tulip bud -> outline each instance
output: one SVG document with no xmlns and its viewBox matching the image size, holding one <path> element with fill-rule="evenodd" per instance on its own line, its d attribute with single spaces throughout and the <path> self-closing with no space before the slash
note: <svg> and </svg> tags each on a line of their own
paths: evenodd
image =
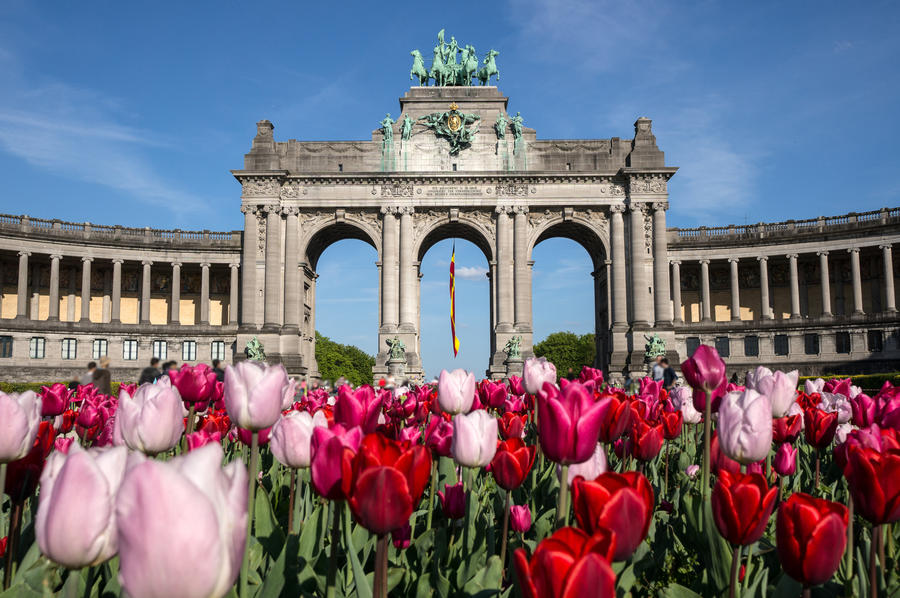
<svg viewBox="0 0 900 598">
<path fill-rule="evenodd" d="M 154 455 L 168 451 L 178 444 L 184 429 L 182 414 L 182 400 L 175 388 L 170 386 L 147 383 L 140 386 L 132 398 L 126 391 L 121 391 L 119 405 L 114 421 L 114 434 L 130 449 L 137 450 L 149 455 Z"/>
<path fill-rule="evenodd" d="M 254 431 L 261 430 L 272 426 L 281 415 L 281 407 L 285 393 L 289 385 L 286 371 L 282 365 L 261 365 L 251 361 L 244 361 L 227 366 L 225 374 L 225 400 L 226 408 L 231 419 L 238 427 Z"/>
<path fill-rule="evenodd" d="M 799 372 L 794 370 L 786 374 L 780 371 L 772 372 L 760 366 L 751 380 L 752 376 L 748 375 L 748 387 L 771 399 L 773 417 L 782 417 L 787 414 L 789 409 L 796 399 Z"/>
<path fill-rule="evenodd" d="M 466 500 L 466 494 L 461 481 L 454 485 L 445 485 L 445 492 L 438 491 L 437 494 L 441 502 L 442 510 L 449 519 L 459 519 L 465 516 Z"/>
<path fill-rule="evenodd" d="M 315 427 L 327 427 L 327 421 L 321 410 L 314 416 L 306 412 L 291 411 L 288 415 L 283 417 L 273 426 L 270 438 L 270 447 L 277 460 L 286 466 L 295 469 L 309 467 L 311 460 L 310 449 L 313 432 Z"/>
<path fill-rule="evenodd" d="M 497 450 L 498 434 L 498 428 L 497 419 L 485 411 L 479 410 L 466 415 L 460 414 L 453 417 L 453 435 L 451 447 L 451 452 L 455 461 L 460 465 L 467 467 L 484 467 L 492 461 Z"/>
<path fill-rule="evenodd" d="M 199 364 L 195 366 L 184 364 L 180 370 L 172 370 L 167 374 L 173 386 L 177 388 L 179 393 L 184 400 L 189 403 L 201 402 L 206 403 L 212 398 L 215 391 L 217 378 L 215 372 L 206 364 Z"/>
<path fill-rule="evenodd" d="M 443 411 L 452 415 L 469 412 L 474 401 L 476 387 L 474 375 L 461 369 L 457 369 L 450 372 L 442 370 L 439 377 L 437 401 Z"/>
<path fill-rule="evenodd" d="M 525 533 L 530 529 L 532 521 L 530 509 L 527 505 L 510 505 L 510 525 L 513 531 L 520 533 Z"/>
<path fill-rule="evenodd" d="M 36 437 L 41 419 L 42 403 L 39 397 L 32 391 L 27 391 L 20 394 L 16 393 L 7 394 L 0 391 L 0 463 L 6 463 L 20 459 L 30 451 Z"/>
<path fill-rule="evenodd" d="M 523 379 L 525 389 L 529 394 L 536 395 L 543 387 L 544 383 L 556 384 L 557 378 L 557 374 L 555 365 L 543 357 L 532 357 L 525 360 L 524 366 Z"/>
<path fill-rule="evenodd" d="M 789 443 L 782 443 L 776 451 L 773 463 L 773 468 L 779 475 L 786 476 L 793 475 L 796 471 L 796 456 L 798 451 Z"/>
<path fill-rule="evenodd" d="M 752 463 L 765 458 L 771 446 L 773 430 L 771 401 L 767 397 L 751 389 L 743 392 L 732 392 L 725 395 L 719 408 L 717 428 L 721 451 L 730 458 L 744 464 Z"/>
<path fill-rule="evenodd" d="M 67 408 L 70 399 L 70 392 L 66 385 L 61 383 L 55 383 L 49 387 L 43 386 L 41 390 L 42 406 L 42 416 L 56 416 L 62 414 Z"/>
<path fill-rule="evenodd" d="M 682 363 L 682 373 L 688 383 L 694 390 L 694 407 L 701 412 L 705 407 L 706 398 L 713 400 L 724 395 L 727 383 L 725 363 L 719 355 L 716 349 L 707 345 L 700 345 L 691 357 Z"/>
<path fill-rule="evenodd" d="M 691 464 L 686 468 L 685 473 L 689 478 L 695 478 L 700 471 L 700 466 L 696 464 Z"/>
</svg>

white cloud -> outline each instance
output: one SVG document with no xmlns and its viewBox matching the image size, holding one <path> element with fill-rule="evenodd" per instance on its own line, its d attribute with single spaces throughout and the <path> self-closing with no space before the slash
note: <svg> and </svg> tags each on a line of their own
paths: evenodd
<svg viewBox="0 0 900 598">
<path fill-rule="evenodd" d="M 459 266 L 455 268 L 455 274 L 457 278 L 468 280 L 481 281 L 486 280 L 487 268 L 477 266 L 473 267 L 467 266 Z"/>
</svg>

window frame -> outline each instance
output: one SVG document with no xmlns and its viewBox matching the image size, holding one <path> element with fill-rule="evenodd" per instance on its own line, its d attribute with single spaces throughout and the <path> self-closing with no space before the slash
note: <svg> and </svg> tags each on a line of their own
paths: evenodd
<svg viewBox="0 0 900 598">
<path fill-rule="evenodd" d="M 152 341 L 151 347 L 151 351 L 152 357 L 159 359 L 160 361 L 164 361 L 168 359 L 168 341 L 161 339 L 157 339 Z M 162 349 L 161 351 L 158 351 L 158 347 Z"/>
<path fill-rule="evenodd" d="M 775 334 L 773 337 L 773 351 L 774 355 L 779 356 L 789 356 L 791 352 L 790 351 L 790 336 L 786 334 Z M 782 351 L 778 350 L 780 349 L 779 344 L 783 342 L 784 350 Z"/>
<path fill-rule="evenodd" d="M 124 361 L 137 361 L 139 354 L 139 344 L 137 339 L 123 339 L 123 349 L 122 353 Z M 131 348 L 133 348 L 133 357 L 129 350 Z"/>
<path fill-rule="evenodd" d="M 61 359 L 68 361 L 77 359 L 78 339 L 71 337 L 66 337 L 61 340 Z M 71 347 L 71 351 L 67 350 Z"/>
<path fill-rule="evenodd" d="M 804 333 L 804 355 L 817 355 L 821 354 L 821 339 L 819 333 Z M 810 351 L 810 343 L 814 338 L 814 343 L 815 351 L 813 352 Z"/>
<path fill-rule="evenodd" d="M 217 360 L 221 361 L 225 360 L 225 340 L 215 340 L 211 342 L 210 348 L 211 360 L 219 359 Z M 221 351 L 220 354 L 217 350 L 217 347 L 221 347 Z"/>
<path fill-rule="evenodd" d="M 850 354 L 852 350 L 852 339 L 849 331 L 835 331 L 835 352 L 839 354 Z M 845 351 L 842 345 L 846 344 Z"/>
<path fill-rule="evenodd" d="M 759 357 L 759 335 L 747 335 L 743 337 L 744 345 L 744 355 L 748 357 Z M 754 344 L 754 352 L 748 352 L 748 342 L 751 342 L 750 339 L 753 339 L 752 342 Z"/>
<path fill-rule="evenodd" d="M 104 356 L 108 356 L 109 352 L 109 343 L 108 339 L 102 338 L 96 338 L 92 340 L 91 350 L 92 359 L 97 360 Z M 98 343 L 102 343 L 102 353 L 98 348 Z"/>
<path fill-rule="evenodd" d="M 182 340 L 182 362 L 197 361 L 197 340 Z"/>
<path fill-rule="evenodd" d="M 46 337 L 34 336 L 29 339 L 29 359 L 46 359 Z M 36 350 L 40 346 L 40 351 Z"/>
</svg>

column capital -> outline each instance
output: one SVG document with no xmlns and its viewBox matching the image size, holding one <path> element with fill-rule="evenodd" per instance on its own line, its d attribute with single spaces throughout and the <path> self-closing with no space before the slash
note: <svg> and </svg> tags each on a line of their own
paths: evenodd
<svg viewBox="0 0 900 598">
<path fill-rule="evenodd" d="M 710 263 L 710 259 L 705 258 L 703 259 L 698 260 L 698 261 L 700 264 L 707 265 Z"/>
<path fill-rule="evenodd" d="M 517 215 L 525 215 L 529 213 L 529 209 L 528 206 L 522 205 L 518 205 L 513 207 L 514 213 Z"/>
<path fill-rule="evenodd" d="M 123 264 L 125 260 L 121 258 L 115 258 L 110 261 L 114 264 L 119 264 L 119 265 Z"/>
<path fill-rule="evenodd" d="M 380 207 L 380 213 L 384 215 L 395 215 L 400 213 L 400 206 L 385 205 Z"/>
<path fill-rule="evenodd" d="M 50 257 L 51 261 L 54 260 L 58 260 L 62 259 L 63 256 L 60 254 L 51 254 Z"/>
<path fill-rule="evenodd" d="M 786 258 L 787 258 L 790 260 L 795 260 L 798 258 L 798 254 L 796 253 L 789 253 L 791 254 L 786 254 Z"/>
<path fill-rule="evenodd" d="M 244 214 L 251 214 L 256 215 L 260 210 L 260 206 L 256 205 L 249 204 L 245 204 L 240 207 L 240 211 Z"/>
<path fill-rule="evenodd" d="M 229 264 L 229 266 L 230 268 L 237 269 L 240 267 L 240 264 L 236 262 L 233 262 Z"/>
<path fill-rule="evenodd" d="M 878 247 L 883 250 L 891 250 L 892 248 L 892 244 L 890 243 L 886 243 L 884 244 L 880 244 Z"/>
<path fill-rule="evenodd" d="M 652 206 L 653 206 L 654 211 L 666 211 L 669 207 L 669 203 L 665 201 L 660 201 L 662 202 L 653 202 Z"/>
<path fill-rule="evenodd" d="M 407 205 L 403 206 L 397 206 L 397 212 L 402 215 L 412 215 L 415 211 L 415 207 L 411 205 Z"/>
<path fill-rule="evenodd" d="M 739 263 L 740 259 L 741 258 L 735 257 L 730 257 L 726 260 L 730 263 Z"/>
<path fill-rule="evenodd" d="M 141 262 L 143 266 L 152 266 L 154 262 L 151 260 L 142 260 Z"/>
<path fill-rule="evenodd" d="M 760 262 L 768 262 L 766 261 L 770 258 L 767 256 L 757 256 L 756 260 L 757 259 Z"/>
<path fill-rule="evenodd" d="M 93 261 L 94 259 L 93 257 L 89 257 L 85 256 L 87 257 L 81 257 L 81 261 L 84 263 L 89 263 Z"/>
<path fill-rule="evenodd" d="M 670 265 L 675 266 L 680 266 L 681 262 L 682 264 L 681 260 L 676 260 L 678 259 L 674 260 L 669 260 Z"/>
<path fill-rule="evenodd" d="M 212 265 L 208 262 L 204 262 L 200 263 L 201 268 L 206 269 L 210 268 L 210 265 Z"/>
<path fill-rule="evenodd" d="M 278 204 L 267 204 L 259 207 L 259 211 L 267 215 L 275 215 L 280 216 L 282 212 L 282 207 Z"/>
<path fill-rule="evenodd" d="M 625 212 L 626 208 L 624 204 L 614 204 L 610 206 L 610 210 L 612 213 L 616 213 L 621 214 Z"/>
<path fill-rule="evenodd" d="M 638 212 L 644 215 L 648 210 L 648 203 L 637 203 L 633 202 L 629 204 L 629 208 L 632 214 Z"/>
<path fill-rule="evenodd" d="M 511 214 L 515 208 L 513 206 L 505 205 L 497 205 L 495 208 L 495 213 L 500 214 Z"/>
<path fill-rule="evenodd" d="M 858 254 L 860 250 L 860 248 L 858 247 L 847 248 L 847 252 L 852 254 L 854 253 Z"/>
<path fill-rule="evenodd" d="M 820 257 L 825 256 L 826 258 L 829 254 L 829 251 L 825 250 L 821 250 L 823 251 L 818 251 L 817 250 L 816 255 Z"/>
<path fill-rule="evenodd" d="M 180 268 L 182 265 L 182 263 L 178 261 L 174 261 L 170 263 L 174 270 L 174 268 Z"/>
<path fill-rule="evenodd" d="M 32 255 L 30 251 L 26 251 L 22 250 L 24 251 L 19 251 L 18 254 L 19 257 L 28 257 Z"/>
<path fill-rule="evenodd" d="M 286 216 L 295 216 L 299 215 L 300 208 L 296 206 L 283 206 L 280 212 Z"/>
</svg>

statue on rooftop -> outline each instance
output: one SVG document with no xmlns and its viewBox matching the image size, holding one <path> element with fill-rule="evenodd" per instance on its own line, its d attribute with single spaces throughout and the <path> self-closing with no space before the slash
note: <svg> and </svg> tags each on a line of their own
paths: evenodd
<svg viewBox="0 0 900 598">
<path fill-rule="evenodd" d="M 505 116 L 501 111 L 494 125 L 498 140 L 504 140 L 505 138 L 506 130 L 508 125 L 508 121 Z"/>
<path fill-rule="evenodd" d="M 401 138 L 403 141 L 407 141 L 410 139 L 413 126 L 414 122 L 407 113 L 405 114 L 401 124 Z"/>
<path fill-rule="evenodd" d="M 393 142 L 393 129 L 392 127 L 395 121 L 390 117 L 390 113 L 387 113 L 386 116 L 380 123 L 382 127 L 383 139 L 383 145 L 387 145 Z"/>
<path fill-rule="evenodd" d="M 427 70 L 425 69 L 424 60 L 418 49 L 411 52 L 414 61 L 410 73 L 410 80 L 418 78 L 420 86 L 427 86 L 430 78 Z"/>
</svg>

